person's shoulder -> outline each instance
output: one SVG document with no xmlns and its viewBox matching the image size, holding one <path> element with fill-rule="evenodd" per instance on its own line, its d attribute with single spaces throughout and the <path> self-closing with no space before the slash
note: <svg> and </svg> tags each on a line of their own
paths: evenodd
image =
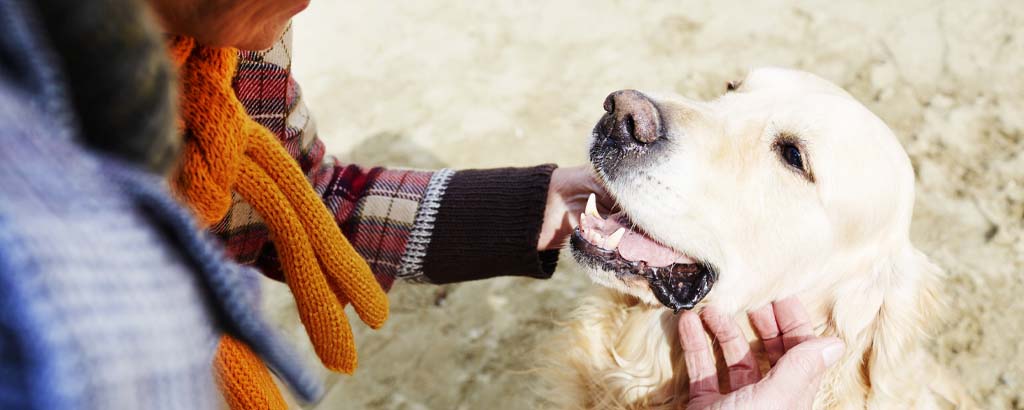
<svg viewBox="0 0 1024 410">
<path fill-rule="evenodd" d="M 3 76 L 0 76 L 0 123 L 3 127 L 0 133 L 5 134 L 12 132 L 23 132 L 27 130 L 45 128 L 46 123 L 42 121 L 40 110 L 42 102 L 35 96 L 18 87 L 15 82 L 11 81 Z"/>
<path fill-rule="evenodd" d="M 0 146 L 9 153 L 20 151 L 27 155 L 30 151 L 54 149 L 61 145 L 70 146 L 74 140 L 74 117 L 66 107 L 67 101 L 50 95 L 43 91 L 25 89 L 22 84 L 0 74 Z M 59 93 L 59 89 L 55 87 L 53 93 Z"/>
</svg>

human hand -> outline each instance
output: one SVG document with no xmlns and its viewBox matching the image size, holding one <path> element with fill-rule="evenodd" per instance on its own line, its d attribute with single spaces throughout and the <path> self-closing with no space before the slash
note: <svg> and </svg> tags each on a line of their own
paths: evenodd
<svg viewBox="0 0 1024 410">
<path fill-rule="evenodd" d="M 572 232 L 574 226 L 578 225 L 580 215 L 584 212 L 587 200 L 592 193 L 596 195 L 598 211 L 604 214 L 609 213 L 614 206 L 614 202 L 601 183 L 594 179 L 593 174 L 588 167 L 556 168 L 552 174 L 542 226 L 538 243 L 538 250 L 542 251 L 561 248 L 565 241 Z"/>
<path fill-rule="evenodd" d="M 734 321 L 713 307 L 706 307 L 699 316 L 691 311 L 685 311 L 679 316 L 679 331 L 690 384 L 688 402 L 680 405 L 679 409 L 694 410 L 766 409 L 810 409 L 826 369 L 836 363 L 841 356 L 845 347 L 839 339 L 832 337 L 815 337 L 805 308 L 794 296 L 748 313 L 752 326 L 762 341 L 772 369 L 762 379 L 758 365 L 747 341 Z M 720 346 L 728 368 L 729 391 L 720 392 L 714 357 L 707 344 L 701 318 Z"/>
</svg>

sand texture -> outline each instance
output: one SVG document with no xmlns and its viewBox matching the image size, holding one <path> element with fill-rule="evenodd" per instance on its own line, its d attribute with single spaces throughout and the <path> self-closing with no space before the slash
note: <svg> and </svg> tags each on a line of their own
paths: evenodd
<svg viewBox="0 0 1024 410">
<path fill-rule="evenodd" d="M 585 0 L 535 1 L 318 1 L 295 20 L 294 70 L 330 151 L 347 160 L 369 165 L 466 168 L 547 163 L 584 164 L 586 139 L 608 92 L 625 88 L 672 92 L 696 98 L 712 98 L 751 67 L 770 65 L 793 67 L 814 72 L 846 88 L 894 129 L 913 160 L 918 180 L 913 236 L 916 244 L 949 272 L 940 296 L 949 309 L 930 349 L 957 376 L 984 409 L 1024 408 L 1024 188 L 1024 1 L 709 1 L 705 2 Z M 361 365 L 355 377 L 329 375 L 328 395 L 316 409 L 532 409 L 545 403 L 536 391 L 538 351 L 558 328 L 558 321 L 594 286 L 566 260 L 553 280 L 503 279 L 443 287 L 400 284 L 392 292 L 392 318 L 380 332 L 355 325 Z M 278 286 L 268 285 L 268 312 L 296 341 L 303 338 L 287 294 Z"/>
</svg>

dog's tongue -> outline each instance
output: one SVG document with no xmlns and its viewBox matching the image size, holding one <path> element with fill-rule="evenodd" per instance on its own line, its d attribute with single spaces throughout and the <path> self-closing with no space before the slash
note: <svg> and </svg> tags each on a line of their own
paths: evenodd
<svg viewBox="0 0 1024 410">
<path fill-rule="evenodd" d="M 624 258 L 631 261 L 643 261 L 653 267 L 663 267 L 678 263 L 690 264 L 695 263 L 692 259 L 670 248 L 656 242 L 635 228 L 624 226 L 627 230 L 617 248 L 620 255 Z M 604 221 L 603 231 L 611 233 L 623 226 L 623 222 L 629 223 L 624 215 L 620 213 L 611 215 Z"/>
</svg>

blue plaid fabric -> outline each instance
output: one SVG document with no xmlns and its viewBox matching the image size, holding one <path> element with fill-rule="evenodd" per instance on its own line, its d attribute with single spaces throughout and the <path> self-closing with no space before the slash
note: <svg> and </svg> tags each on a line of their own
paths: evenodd
<svg viewBox="0 0 1024 410">
<path fill-rule="evenodd" d="M 0 199 L 0 334 L 0 374 L 5 379 L 0 386 L 0 408 L 66 409 L 81 408 L 112 409 L 126 408 L 171 409 L 214 408 L 217 397 L 210 364 L 218 334 L 209 302 L 204 297 L 201 283 L 178 249 L 172 247 L 134 200 L 108 181 L 96 159 L 70 144 L 53 141 L 58 132 L 47 127 L 38 113 L 22 109 L 9 89 L 0 89 Z"/>
<path fill-rule="evenodd" d="M 17 1 L 0 0 L 0 135 L 0 409 L 218 409 L 220 401 L 213 378 L 212 359 L 220 332 L 229 331 L 248 344 L 302 399 L 315 400 L 322 391 L 317 379 L 300 367 L 300 361 L 258 316 L 255 274 L 226 260 L 221 250 L 199 235 L 193 220 L 167 196 L 159 179 L 81 148 L 74 141 L 76 133 L 65 94 L 43 43 Z"/>
<path fill-rule="evenodd" d="M 213 237 L 200 229 L 190 214 L 171 198 L 163 188 L 164 181 L 152 175 L 139 172 L 114 160 L 105 161 L 106 173 L 135 198 L 140 206 L 157 218 L 158 223 L 166 229 L 170 240 L 180 247 L 186 258 L 193 261 L 203 283 L 214 299 L 225 330 L 246 343 L 295 393 L 299 399 L 308 402 L 316 401 L 322 394 L 322 382 L 302 365 L 302 360 L 259 315 L 259 279 L 262 275 L 253 268 L 231 262 Z"/>
</svg>

